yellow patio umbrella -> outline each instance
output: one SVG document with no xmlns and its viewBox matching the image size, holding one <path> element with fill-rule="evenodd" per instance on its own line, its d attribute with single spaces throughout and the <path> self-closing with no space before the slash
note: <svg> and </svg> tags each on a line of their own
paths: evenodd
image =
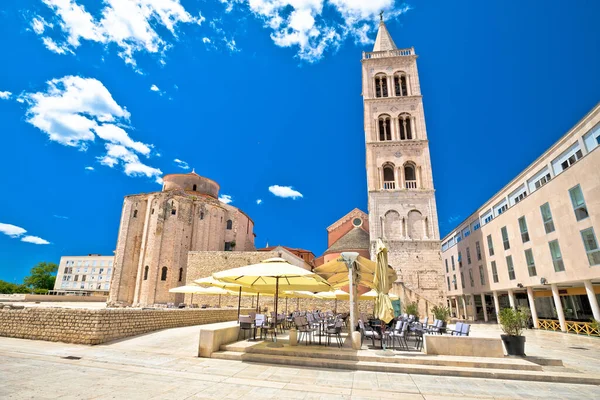
<svg viewBox="0 0 600 400">
<path fill-rule="evenodd" d="M 388 265 L 387 248 L 380 238 L 377 241 L 376 253 L 377 265 L 373 281 L 374 285 L 373 289 L 374 289 L 377 295 L 375 300 L 374 313 L 375 317 L 383 321 L 387 324 L 394 318 L 394 310 L 388 293 L 392 286 L 393 282 L 390 278 L 388 271 Z"/>
<path fill-rule="evenodd" d="M 252 289 L 259 292 L 263 292 L 275 289 L 274 300 L 276 317 L 278 310 L 278 298 L 280 289 L 287 291 L 293 290 L 318 292 L 319 291 L 328 291 L 332 288 L 324 279 L 311 271 L 293 265 L 281 258 L 274 258 L 265 260 L 260 263 L 214 273 L 213 278 L 225 282 L 238 284 L 244 287 Z M 275 331 L 275 341 L 276 339 L 276 329 Z"/>
<path fill-rule="evenodd" d="M 378 295 L 378 293 L 374 290 L 372 290 L 364 294 L 359 297 L 359 300 L 373 300 L 377 299 Z M 388 293 L 388 295 L 391 300 L 396 300 L 400 298 L 397 295 Z"/>
<path fill-rule="evenodd" d="M 219 308 L 220 306 L 221 295 L 229 295 L 232 293 L 225 289 L 214 287 L 205 288 L 203 287 L 192 285 L 188 285 L 186 286 L 182 286 L 174 288 L 169 290 L 170 293 L 177 293 L 192 294 L 191 302 L 193 303 L 193 295 L 219 295 Z"/>
<path fill-rule="evenodd" d="M 325 279 L 333 288 L 340 288 L 349 284 L 348 268 L 345 262 L 340 258 L 328 262 L 314 269 L 314 272 L 318 274 Z M 377 268 L 377 263 L 361 256 L 357 256 L 355 263 L 358 267 L 357 269 L 358 279 L 357 284 L 371 289 L 375 288 L 374 282 L 375 276 L 375 272 Z M 392 267 L 387 267 L 386 272 L 387 270 L 388 279 L 393 283 L 396 279 L 396 274 Z"/>
<path fill-rule="evenodd" d="M 207 277 L 201 278 L 194 281 L 195 284 L 205 285 L 217 288 L 234 291 L 238 296 L 238 320 L 240 315 L 241 305 L 241 296 L 257 296 L 257 309 L 258 307 L 258 303 L 259 293 L 256 292 L 250 289 L 244 288 L 238 284 L 230 283 L 217 280 L 211 276 Z"/>
</svg>

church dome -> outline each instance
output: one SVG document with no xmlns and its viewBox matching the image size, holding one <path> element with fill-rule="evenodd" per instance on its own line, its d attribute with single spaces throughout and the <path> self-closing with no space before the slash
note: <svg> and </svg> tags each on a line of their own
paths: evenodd
<svg viewBox="0 0 600 400">
<path fill-rule="evenodd" d="M 213 180 L 203 177 L 193 171 L 186 174 L 169 174 L 163 177 L 164 186 L 163 187 L 163 191 L 180 190 L 191 192 L 195 192 L 200 194 L 209 196 L 214 198 L 218 198 L 220 186 Z"/>
</svg>

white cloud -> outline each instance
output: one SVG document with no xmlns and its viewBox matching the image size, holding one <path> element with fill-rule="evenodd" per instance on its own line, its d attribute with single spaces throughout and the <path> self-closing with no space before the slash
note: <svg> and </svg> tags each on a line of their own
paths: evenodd
<svg viewBox="0 0 600 400">
<path fill-rule="evenodd" d="M 48 37 L 44 37 L 43 36 L 42 41 L 46 48 L 51 51 L 60 55 L 63 55 L 69 53 L 73 54 L 73 52 L 69 47 L 64 45 L 60 45 L 57 43 L 52 39 Z"/>
<path fill-rule="evenodd" d="M 233 200 L 232 196 L 224 194 L 222 195 L 220 195 L 218 199 L 223 203 L 228 204 L 232 203 L 233 201 Z"/>
<path fill-rule="evenodd" d="M 338 48 L 345 39 L 349 37 L 362 44 L 370 43 L 373 39 L 367 33 L 374 33 L 379 19 L 378 15 L 382 10 L 386 12 L 386 19 L 392 19 L 409 10 L 407 5 L 398 0 L 220 0 L 226 7 L 228 13 L 236 5 L 248 8 L 251 13 L 264 22 L 266 28 L 272 31 L 271 38 L 278 47 L 294 47 L 298 49 L 297 55 L 300 59 L 313 62 L 322 58 L 326 50 Z"/>
<path fill-rule="evenodd" d="M 20 238 L 21 241 L 30 243 L 39 244 L 49 244 L 51 243 L 39 237 L 27 235 L 23 236 L 27 231 L 23 228 L 14 225 L 8 224 L 0 223 L 0 232 L 12 238 Z"/>
<path fill-rule="evenodd" d="M 43 34 L 47 26 L 51 28 L 52 28 L 52 25 L 47 23 L 43 18 L 39 17 L 34 17 L 31 22 L 31 26 L 34 32 L 39 35 Z"/>
<path fill-rule="evenodd" d="M 114 44 L 120 49 L 119 54 L 127 63 L 135 66 L 134 53 L 143 51 L 160 55 L 163 62 L 162 56 L 172 45 L 158 31 L 168 30 L 173 38 L 177 39 L 177 29 L 180 24 L 200 24 L 206 19 L 201 15 L 194 17 L 181 5 L 180 0 L 103 0 L 103 6 L 97 19 L 75 0 L 42 0 L 55 14 L 58 27 L 64 36 L 62 42 L 56 45 L 56 48 L 73 50 L 80 46 L 82 41 L 90 41 L 100 43 L 104 45 Z M 32 21 L 32 26 L 35 32 L 40 35 L 45 31 L 41 17 L 35 17 Z"/>
<path fill-rule="evenodd" d="M 14 238 L 18 237 L 27 232 L 26 230 L 20 227 L 14 225 L 8 224 L 0 223 L 0 233 L 2 233 L 9 236 Z"/>
<path fill-rule="evenodd" d="M 65 216 L 57 215 L 53 215 L 53 217 L 60 219 L 69 219 L 69 217 Z"/>
<path fill-rule="evenodd" d="M 46 240 L 36 236 L 26 236 L 20 239 L 22 240 L 20 241 L 24 242 L 36 244 L 41 245 L 46 245 L 51 243 Z"/>
<path fill-rule="evenodd" d="M 12 92 L 8 91 L 0 91 L 0 99 L 7 100 L 11 98 L 12 94 Z"/>
<path fill-rule="evenodd" d="M 174 159 L 175 164 L 180 168 L 184 170 L 189 170 L 190 168 L 188 163 L 182 160 L 178 159 Z"/>
<path fill-rule="evenodd" d="M 153 145 L 133 140 L 125 129 L 129 121 L 130 113 L 116 102 L 106 87 L 97 79 L 68 76 L 60 79 L 54 79 L 48 82 L 48 88 L 46 92 L 26 93 L 20 97 L 28 104 L 27 121 L 48 135 L 49 139 L 63 145 L 85 150 L 98 138 L 105 141 L 106 154 L 98 158 L 101 164 L 111 167 L 121 164 L 127 176 L 143 176 L 154 178 L 162 175 L 162 171 L 140 162 L 137 153 L 149 157 Z M 86 167 L 88 171 L 94 167 Z"/>
<path fill-rule="evenodd" d="M 158 92 L 161 90 L 154 84 L 153 84 L 150 89 L 152 91 Z"/>
<path fill-rule="evenodd" d="M 203 37 L 202 39 L 203 43 L 208 44 L 212 43 L 211 42 L 211 40 L 207 37 Z"/>
<path fill-rule="evenodd" d="M 94 167 L 90 166 L 86 166 L 85 169 L 86 170 L 90 171 L 94 171 Z"/>
<path fill-rule="evenodd" d="M 258 205 L 262 204 L 263 200 L 261 199 L 257 199 L 256 202 L 257 206 Z"/>
<path fill-rule="evenodd" d="M 298 198 L 302 198 L 303 196 L 300 192 L 295 190 L 290 186 L 284 186 L 274 185 L 269 187 L 269 191 L 273 194 L 278 197 L 285 198 L 290 198 L 294 199 Z"/>
</svg>

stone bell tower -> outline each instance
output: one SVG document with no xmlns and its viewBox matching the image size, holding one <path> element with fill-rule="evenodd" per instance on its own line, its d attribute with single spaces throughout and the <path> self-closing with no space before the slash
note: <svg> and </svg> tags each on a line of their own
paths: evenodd
<svg viewBox="0 0 600 400">
<path fill-rule="evenodd" d="M 433 305 L 442 303 L 444 295 L 439 230 L 431 164 L 422 98 L 417 67 L 417 56 L 413 48 L 401 49 L 397 48 L 382 18 L 373 51 L 363 53 L 362 64 L 362 73 L 368 192 L 369 222 L 371 249 L 373 257 L 376 239 L 382 237 L 389 247 L 389 264 L 395 268 L 398 274 L 398 280 L 394 288 L 404 303 L 418 300 L 422 315 L 429 314 L 429 308 Z"/>
</svg>

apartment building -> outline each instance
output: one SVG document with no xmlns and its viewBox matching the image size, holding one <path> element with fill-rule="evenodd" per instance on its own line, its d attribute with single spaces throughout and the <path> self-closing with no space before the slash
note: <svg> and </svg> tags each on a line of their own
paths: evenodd
<svg viewBox="0 0 600 400">
<path fill-rule="evenodd" d="M 65 256 L 61 257 L 54 289 L 54 293 L 59 294 L 100 295 L 108 295 L 113 269 L 114 256 L 103 256 L 99 254 L 90 254 L 86 256 Z"/>
<path fill-rule="evenodd" d="M 522 305 L 530 307 L 534 324 L 538 328 L 567 331 L 576 330 L 592 319 L 600 320 L 600 249 L 598 243 L 600 230 L 600 103 L 564 136 L 490 199 L 446 236 L 442 241 L 442 258 L 447 299 L 454 315 L 466 319 L 482 319 L 497 318 L 497 309 Z"/>
</svg>

